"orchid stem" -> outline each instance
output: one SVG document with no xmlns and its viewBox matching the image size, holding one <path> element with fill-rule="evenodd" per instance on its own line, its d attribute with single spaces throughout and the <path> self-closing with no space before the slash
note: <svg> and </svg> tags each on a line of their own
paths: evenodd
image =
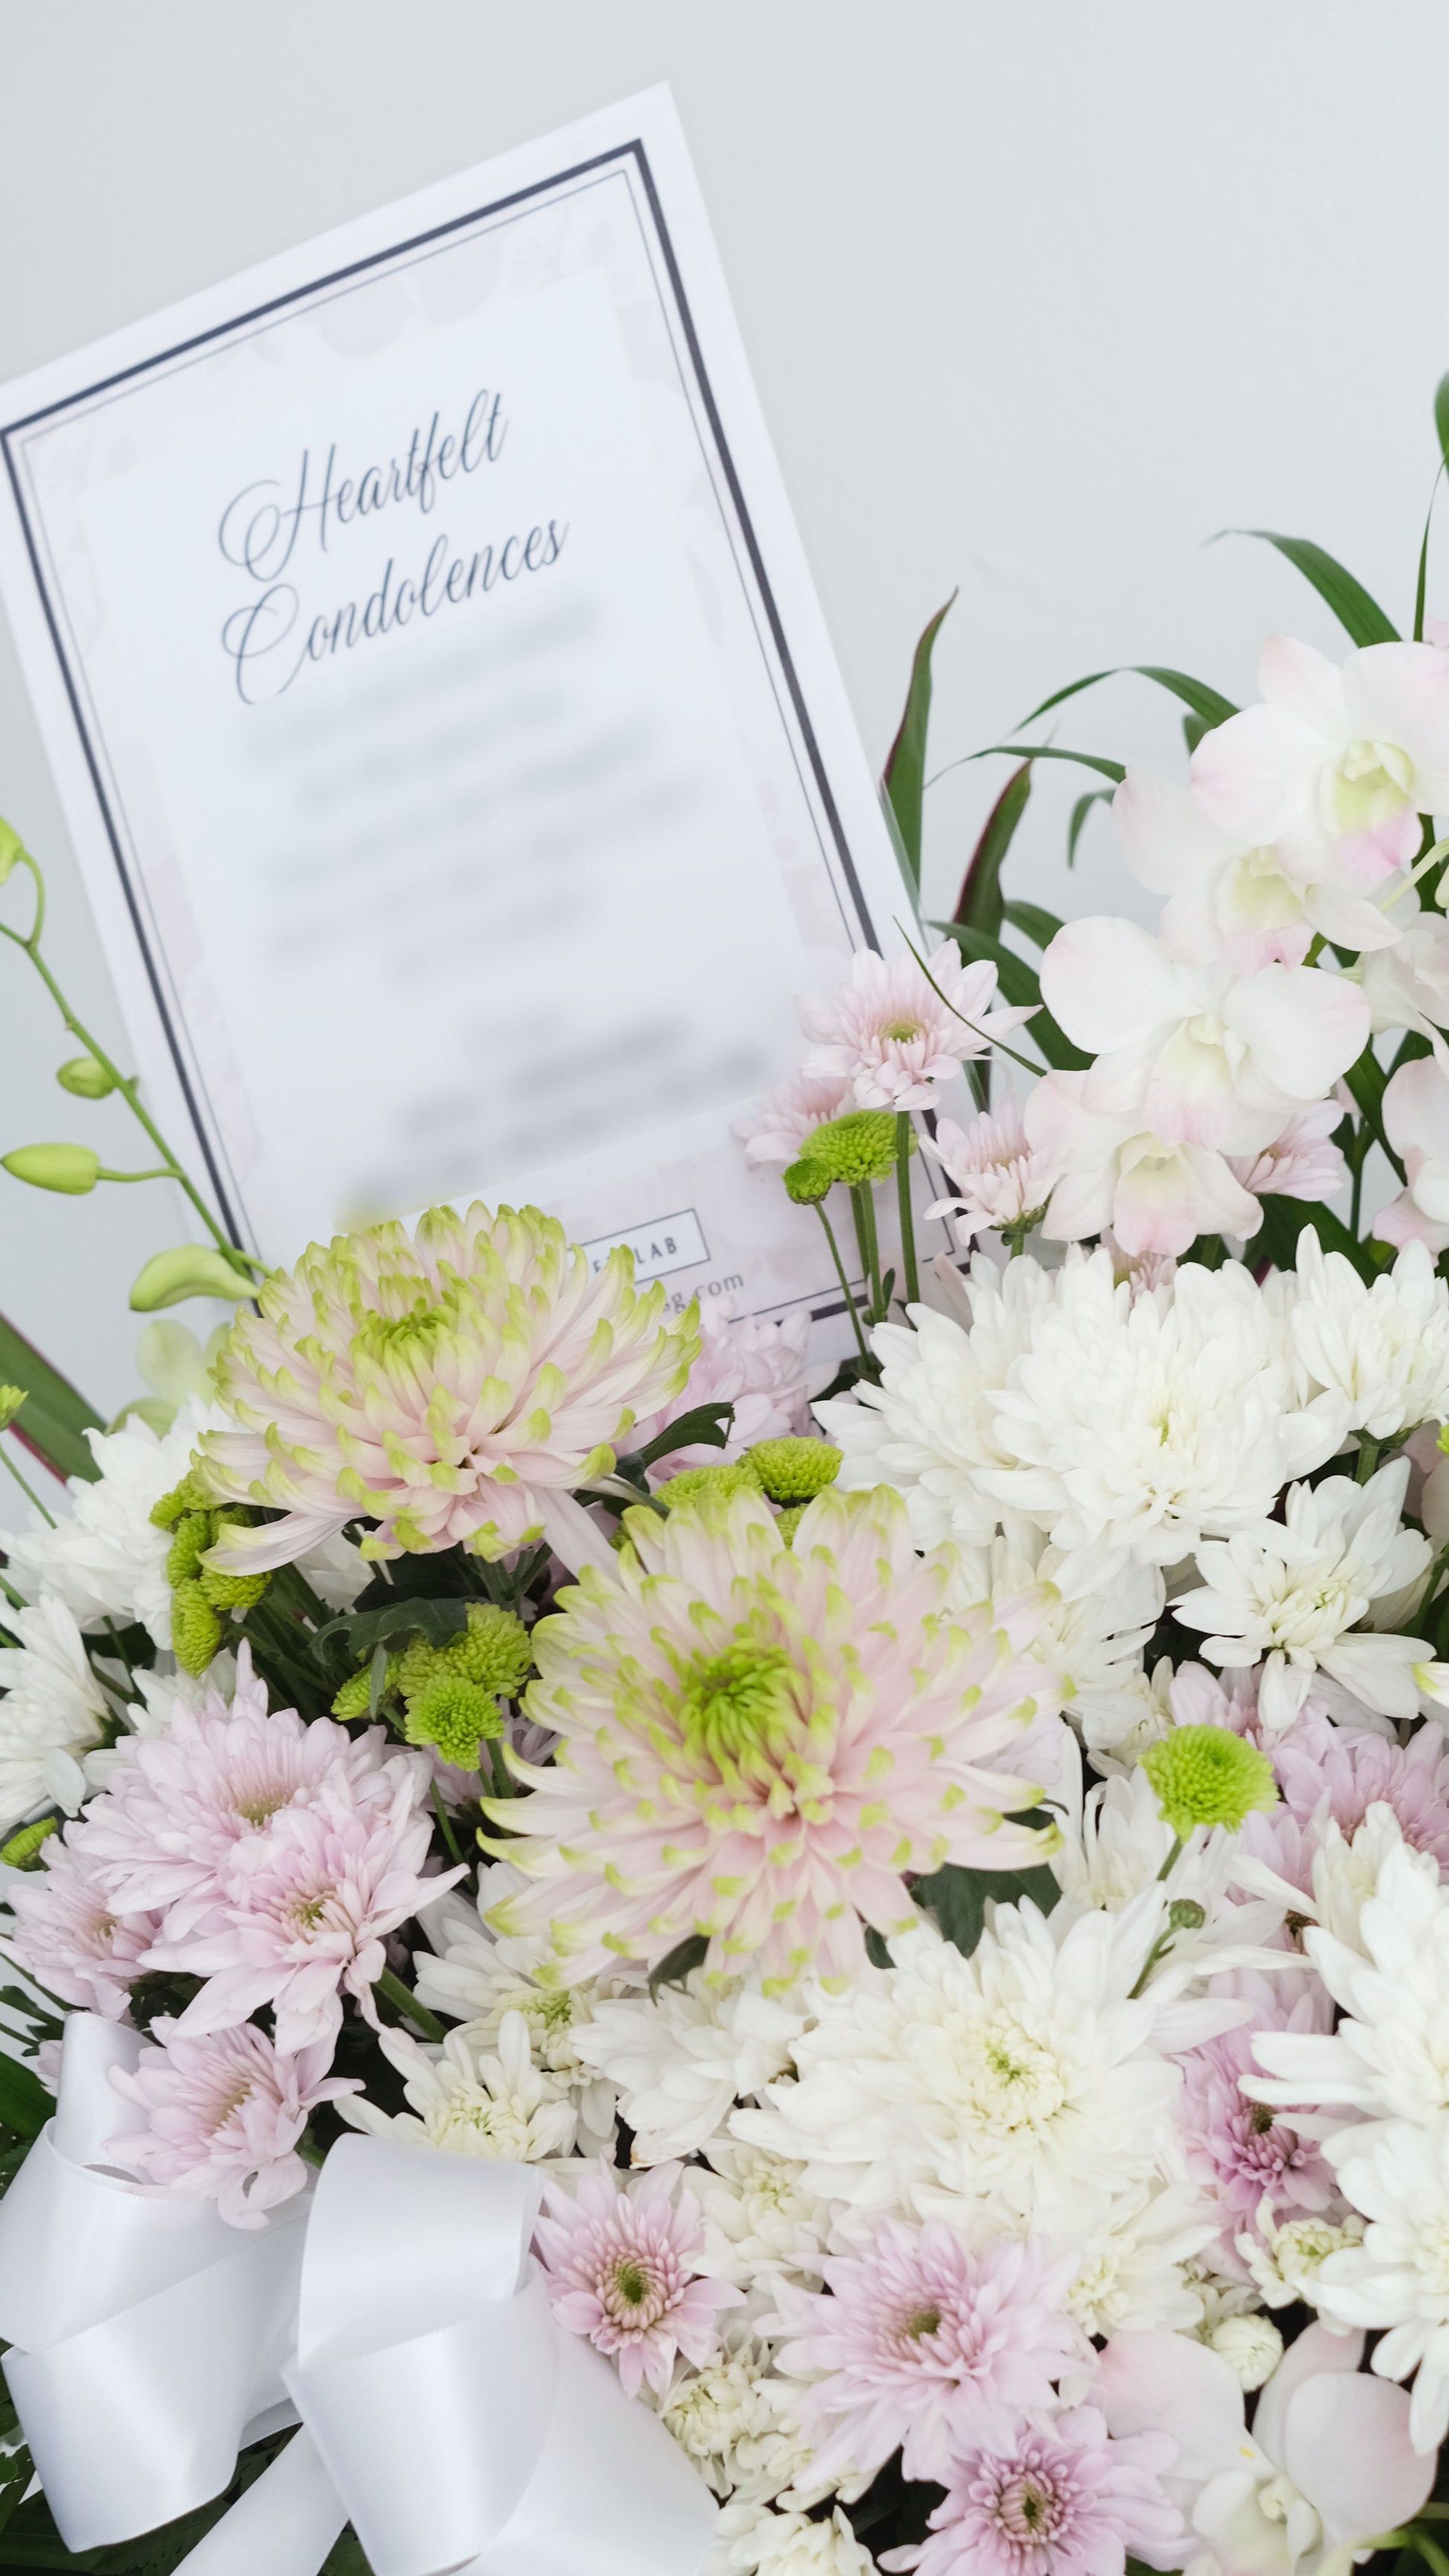
<svg viewBox="0 0 1449 2576">
<path fill-rule="evenodd" d="M 16 1464 L 7 1441 L 0 1437 L 0 1453 L 15 1482 L 31 1504 L 50 1528 L 54 1529 L 56 1525 L 54 1517 Z"/>
</svg>

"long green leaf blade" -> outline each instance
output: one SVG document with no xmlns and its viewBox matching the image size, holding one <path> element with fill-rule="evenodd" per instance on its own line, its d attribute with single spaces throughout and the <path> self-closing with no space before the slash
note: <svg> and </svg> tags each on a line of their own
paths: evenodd
<svg viewBox="0 0 1449 2576">
<path fill-rule="evenodd" d="M 1003 906 L 1005 919 L 1022 932 L 1035 946 L 1044 951 L 1063 927 L 1062 920 L 1044 908 L 1024 901 L 1008 900 Z"/>
<path fill-rule="evenodd" d="M 1012 774 L 987 819 L 964 876 L 953 918 L 998 936 L 1004 915 L 1000 879 L 1002 865 L 1031 793 L 1031 765 L 1028 761 Z"/>
<path fill-rule="evenodd" d="M 1211 729 L 1238 712 L 1236 705 L 1217 690 L 1189 675 L 1168 666 L 1146 665 L 1113 666 L 1085 677 L 1053 693 L 1022 720 L 1021 730 L 1045 713 L 1074 696 L 1114 676 L 1133 675 L 1146 677 L 1178 698 Z"/>
<path fill-rule="evenodd" d="M 1325 601 L 1356 646 L 1364 646 L 1400 640 L 1398 632 L 1380 606 L 1352 574 L 1315 542 L 1262 529 L 1234 529 L 1219 531 L 1220 536 L 1245 535 L 1271 544 L 1297 568 Z"/>
<path fill-rule="evenodd" d="M 0 1316 L 0 1383 L 25 1388 L 27 1400 L 12 1425 L 15 1434 L 36 1458 L 60 1476 L 94 1481 L 99 1473 L 84 1434 L 87 1428 L 103 1429 L 103 1421 L 71 1384 L 6 1320 Z"/>
<path fill-rule="evenodd" d="M 928 623 L 916 644 L 904 712 L 884 767 L 883 786 L 896 820 L 914 888 L 919 889 L 922 847 L 926 741 L 932 690 L 932 653 L 937 634 L 957 595 L 955 591 Z"/>
<path fill-rule="evenodd" d="M 1006 757 L 1019 762 L 1046 759 L 1062 760 L 1088 768 L 1120 785 L 1126 774 L 1124 764 L 1103 757 L 1050 745 L 1026 745 L 1006 743 L 985 747 L 948 764 L 927 783 L 932 784 L 953 769 L 989 757 Z"/>
<path fill-rule="evenodd" d="M 55 2107 L 54 2099 L 29 2067 L 0 2050 L 0 2123 L 19 2137 L 34 2138 L 51 2116 Z"/>
<path fill-rule="evenodd" d="M 1111 790 L 1099 789 L 1087 792 L 1075 801 L 1069 824 L 1066 863 L 1069 870 L 1073 867 L 1081 834 L 1090 813 L 1094 806 L 1112 801 Z"/>
</svg>

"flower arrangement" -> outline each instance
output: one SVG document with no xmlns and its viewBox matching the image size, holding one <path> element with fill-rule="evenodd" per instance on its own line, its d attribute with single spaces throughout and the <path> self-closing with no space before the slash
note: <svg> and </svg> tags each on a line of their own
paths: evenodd
<svg viewBox="0 0 1449 2576">
<path fill-rule="evenodd" d="M 1186 707 L 1187 775 L 1169 782 L 1054 743 L 1025 745 L 947 922 L 803 1003 L 799 1077 L 742 1122 L 741 1150 L 829 1239 L 851 1355 L 813 1371 L 804 1323 L 674 1317 L 617 1252 L 596 1272 L 546 1213 L 475 1206 L 346 1236 L 269 1275 L 221 1236 L 148 1263 L 135 1304 L 227 1294 L 237 1318 L 208 1354 L 152 1325 L 153 1396 L 80 1446 L 70 1392 L 14 1340 L 0 1411 L 73 1472 L 66 1515 L 37 1510 L 0 1580 L 0 1932 L 10 2055 L 0 2060 L 0 2315 L 12 2401 L 0 2434 L 0 2558 L 19 2566 L 372 2568 L 588 2566 L 606 2528 L 645 2576 L 1126 2576 L 1333 2576 L 1384 2551 L 1443 2576 L 1449 2433 L 1449 838 L 1449 632 L 1424 618 L 1426 534 L 1411 641 L 1320 548 L 1274 538 L 1346 628 L 1346 659 L 1270 638 L 1248 708 L 1178 671 L 1146 672 Z M 1004 893 L 1003 864 L 1040 760 L 1084 760 L 1118 836 L 1161 921 L 1057 919 Z M 44 962 L 41 871 L 0 832 L 0 882 L 29 878 L 35 917 L 2 933 L 43 976 L 84 1052 L 59 1077 L 79 1097 L 122 1095 L 168 1176 L 185 1178 L 131 1083 L 80 1027 Z M 886 787 L 915 882 L 934 620 L 921 644 Z M 29 1146 L 2 1158 L 17 1181 L 76 1192 L 123 1178 L 82 1147 Z M 922 1251 L 917 1160 L 954 1251 Z"/>
</svg>

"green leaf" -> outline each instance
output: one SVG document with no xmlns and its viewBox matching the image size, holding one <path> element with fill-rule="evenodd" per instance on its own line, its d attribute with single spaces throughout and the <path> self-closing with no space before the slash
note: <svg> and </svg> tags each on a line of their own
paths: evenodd
<svg viewBox="0 0 1449 2576">
<path fill-rule="evenodd" d="M 912 1891 L 917 1905 L 933 1914 L 945 1938 L 969 1958 L 975 1951 L 985 1926 L 985 1906 L 991 1900 L 1010 1904 L 1026 1896 L 1044 1913 L 1050 1913 L 1061 1891 L 1051 1871 L 1043 1867 L 1020 1872 L 973 1871 L 950 1863 L 938 1871 L 915 1880 Z"/>
<path fill-rule="evenodd" d="M 1029 1032 L 1049 1064 L 1060 1069 L 1085 1069 L 1093 1060 L 1072 1045 L 1041 1001 L 1039 980 L 1034 970 L 1010 949 L 961 923 L 940 923 L 931 925 L 956 942 L 963 955 L 971 959 L 986 959 L 996 965 L 1001 993 L 1008 1004 L 1033 1010 Z"/>
<path fill-rule="evenodd" d="M 1365 1281 L 1371 1283 L 1393 1256 L 1391 1247 L 1358 1241 L 1343 1222 L 1323 1204 L 1267 1194 L 1262 1200 L 1263 1222 L 1247 1244 L 1246 1259 L 1256 1268 L 1265 1259 L 1282 1271 L 1294 1268 L 1298 1238 L 1306 1226 L 1316 1232 L 1325 1252 L 1341 1252 Z"/>
<path fill-rule="evenodd" d="M 1370 1044 L 1348 1070 L 1344 1078 L 1359 1110 L 1402 1185 L 1406 1180 L 1405 1168 L 1401 1159 L 1389 1144 L 1383 1127 L 1382 1104 L 1387 1077 Z"/>
<path fill-rule="evenodd" d="M 1190 759 L 1207 732 L 1212 729 L 1199 717 L 1189 711 L 1184 713 L 1182 720 L 1182 731 L 1187 752 Z"/>
<path fill-rule="evenodd" d="M 1436 431 L 1441 457 L 1445 464 L 1449 467 L 1449 372 L 1440 378 L 1436 388 L 1433 405 Z"/>
<path fill-rule="evenodd" d="M 1124 764 L 1104 757 L 1050 745 L 1029 746 L 1007 743 L 986 747 L 947 765 L 949 769 L 989 757 L 1003 757 L 1030 762 L 1042 759 L 1055 759 L 1074 763 L 1092 770 L 1119 785 L 1126 774 Z M 944 770 L 936 776 L 947 774 Z"/>
<path fill-rule="evenodd" d="M 54 2112 L 54 2100 L 30 2067 L 0 2051 L 0 2121 L 17 2135 L 26 2138 L 36 2137 Z"/>
<path fill-rule="evenodd" d="M 904 712 L 884 768 L 883 785 L 899 830 L 912 885 L 919 889 L 922 845 L 926 741 L 932 690 L 931 657 L 937 634 L 957 595 L 956 591 L 928 623 L 916 644 Z"/>
<path fill-rule="evenodd" d="M 1034 943 L 1043 952 L 1064 926 L 1059 918 L 1043 908 L 1027 902 L 1008 900 L 1003 907 L 1005 919 Z"/>
<path fill-rule="evenodd" d="M 340 1615 L 318 1631 L 312 1643 L 319 1652 L 343 1651 L 350 1665 L 359 1669 L 385 1641 L 405 1635 L 418 1636 L 435 1646 L 460 1633 L 467 1627 L 467 1601 L 461 1597 L 407 1598 L 371 1610 Z"/>
<path fill-rule="evenodd" d="M 1075 802 L 1069 824 L 1066 865 L 1070 870 L 1074 864 L 1079 840 L 1090 811 L 1099 804 L 1112 802 L 1112 790 L 1100 789 L 1087 792 Z"/>
<path fill-rule="evenodd" d="M 1187 705 L 1209 730 L 1238 712 L 1236 705 L 1216 690 L 1189 675 L 1166 666 L 1130 665 L 1109 667 L 1063 687 L 1033 709 L 1016 730 L 1035 722 L 1038 717 L 1074 696 L 1114 676 L 1135 675 L 1148 678 Z"/>
<path fill-rule="evenodd" d="M 1003 920 L 1003 901 L 1000 885 L 1001 867 L 1017 827 L 1025 811 L 1031 790 L 1031 769 L 1029 760 L 1012 774 L 990 812 L 963 879 L 953 917 L 993 936 L 998 936 Z"/>
<path fill-rule="evenodd" d="M 619 1472 L 632 1468 L 644 1469 L 680 1448 L 698 1445 L 723 1448 L 727 1445 L 733 1417 L 733 1404 L 724 1400 L 714 1400 L 696 1407 L 677 1417 L 639 1449 L 618 1460 Z"/>
<path fill-rule="evenodd" d="M 649 1976 L 647 1988 L 652 2001 L 662 1986 L 683 1985 L 691 1973 L 703 1963 L 709 1947 L 708 1935 L 697 1932 L 683 1938 L 656 1966 Z"/>
<path fill-rule="evenodd" d="M 1302 573 L 1327 604 L 1357 647 L 1400 640 L 1396 629 L 1375 600 L 1347 570 L 1315 542 L 1262 529 L 1231 529 L 1218 532 L 1219 536 L 1246 535 L 1271 544 Z"/>
<path fill-rule="evenodd" d="M 57 1475 L 92 1481 L 100 1474 L 85 1437 L 86 1429 L 103 1430 L 103 1420 L 77 1391 L 13 1326 L 0 1316 L 0 1383 L 25 1388 L 27 1400 L 13 1427 L 16 1438 Z"/>
</svg>

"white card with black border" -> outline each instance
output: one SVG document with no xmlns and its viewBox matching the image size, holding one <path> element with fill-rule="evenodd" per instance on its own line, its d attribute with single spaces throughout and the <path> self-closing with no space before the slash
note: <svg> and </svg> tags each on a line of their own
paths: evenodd
<svg viewBox="0 0 1449 2576">
<path fill-rule="evenodd" d="M 327 235 L 9 386 L 0 397 L 0 580 L 149 1094 L 198 1157 L 234 1239 L 277 1261 L 335 1229 L 449 1198 L 540 1202 L 600 1259 L 621 1240 L 680 1307 L 696 1289 L 754 1315 L 840 1304 L 820 1227 L 747 1170 L 730 1121 L 799 1058 L 794 994 L 829 990 L 860 945 L 891 946 L 907 900 L 766 433 L 683 136 L 668 91 L 657 89 Z"/>
</svg>

